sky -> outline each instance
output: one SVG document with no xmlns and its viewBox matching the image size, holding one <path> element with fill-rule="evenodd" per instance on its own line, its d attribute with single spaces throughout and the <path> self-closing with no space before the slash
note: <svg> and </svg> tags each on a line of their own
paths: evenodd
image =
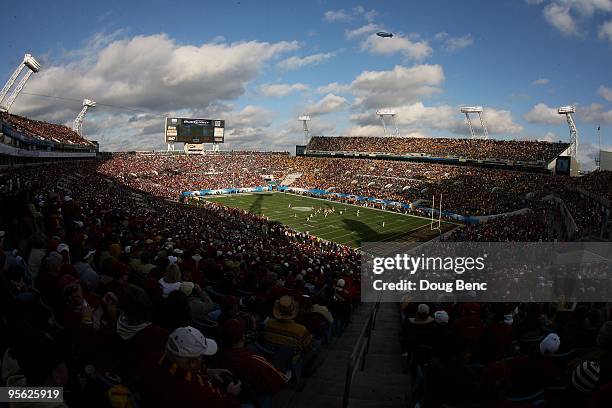
<svg viewBox="0 0 612 408">
<path fill-rule="evenodd" d="M 401 136 L 421 137 L 469 137 L 465 118 L 459 111 L 460 106 L 483 106 L 490 138 L 565 141 L 570 137 L 565 119 L 556 113 L 557 106 L 576 105 L 575 118 L 581 137 L 580 160 L 590 167 L 598 145 L 597 127 L 601 127 L 602 147 L 612 147 L 612 0 L 382 1 L 171 1 L 46 2 L 37 0 L 12 4 L 9 12 L 0 13 L 3 44 L 0 48 L 0 82 L 6 81 L 27 52 L 35 56 L 43 68 L 31 77 L 10 112 L 42 120 L 70 125 L 80 110 L 83 97 L 99 103 L 84 119 L 85 137 L 99 141 L 102 151 L 164 149 L 163 130 L 165 115 L 226 119 L 226 149 L 291 150 L 305 140 L 297 116 L 310 113 L 312 135 L 383 136 L 383 131 L 376 109 L 394 109 Z M 378 38 L 376 31 L 393 32 L 393 38 Z"/>
</svg>

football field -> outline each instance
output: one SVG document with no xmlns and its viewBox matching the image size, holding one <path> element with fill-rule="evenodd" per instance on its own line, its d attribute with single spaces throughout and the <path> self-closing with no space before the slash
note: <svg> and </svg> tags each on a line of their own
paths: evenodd
<svg viewBox="0 0 612 408">
<path fill-rule="evenodd" d="M 277 221 L 297 231 L 306 232 L 322 239 L 350 246 L 356 248 L 360 247 L 362 242 L 424 242 L 436 237 L 440 233 L 430 229 L 430 220 L 426 218 L 358 206 L 280 192 L 268 192 L 264 193 L 255 193 L 205 197 L 208 201 L 220 203 L 230 207 L 243 209 L 253 213 L 267 216 L 271 220 Z M 445 232 L 455 227 L 455 224 L 442 222 L 441 230 Z M 335 208 L 335 211 L 324 215 L 324 210 Z M 315 215 L 317 209 L 321 210 Z"/>
</svg>

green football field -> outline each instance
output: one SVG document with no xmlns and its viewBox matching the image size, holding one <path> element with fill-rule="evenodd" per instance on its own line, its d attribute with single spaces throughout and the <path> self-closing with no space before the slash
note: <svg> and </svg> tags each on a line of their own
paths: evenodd
<svg viewBox="0 0 612 408">
<path fill-rule="evenodd" d="M 325 200 L 278 192 L 257 193 L 207 197 L 206 200 L 223 204 L 229 207 L 245 209 L 250 212 L 267 216 L 271 220 L 277 221 L 295 230 L 309 233 L 322 239 L 346 245 L 357 248 L 361 246 L 361 242 L 422 242 L 430 240 L 438 235 L 438 231 L 432 231 L 430 227 L 430 220 L 426 218 L 346 204 Z M 453 223 L 442 223 L 441 230 L 445 232 L 455 227 Z M 335 212 L 324 216 L 323 209 L 335 207 Z M 322 208 L 319 214 L 312 216 L 318 208 Z"/>
</svg>

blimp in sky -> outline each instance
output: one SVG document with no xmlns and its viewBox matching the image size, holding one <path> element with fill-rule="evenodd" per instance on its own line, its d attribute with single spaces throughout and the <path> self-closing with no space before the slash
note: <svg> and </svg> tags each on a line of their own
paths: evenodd
<svg viewBox="0 0 612 408">
<path fill-rule="evenodd" d="M 393 34 L 388 32 L 382 31 L 380 31 L 376 33 L 377 36 L 385 38 L 389 38 L 393 37 Z"/>
</svg>

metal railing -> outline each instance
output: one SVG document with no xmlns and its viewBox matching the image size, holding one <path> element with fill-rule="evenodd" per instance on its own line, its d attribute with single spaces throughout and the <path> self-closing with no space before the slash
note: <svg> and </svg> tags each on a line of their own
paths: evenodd
<svg viewBox="0 0 612 408">
<path fill-rule="evenodd" d="M 359 367 L 360 371 L 364 371 L 365 367 L 366 357 L 369 351 L 370 341 L 372 332 L 375 328 L 376 318 L 380 303 L 377 301 L 361 331 L 356 343 L 347 363 L 345 384 L 342 405 L 343 408 L 347 408 L 349 402 L 351 386 L 357 367 Z"/>
</svg>

